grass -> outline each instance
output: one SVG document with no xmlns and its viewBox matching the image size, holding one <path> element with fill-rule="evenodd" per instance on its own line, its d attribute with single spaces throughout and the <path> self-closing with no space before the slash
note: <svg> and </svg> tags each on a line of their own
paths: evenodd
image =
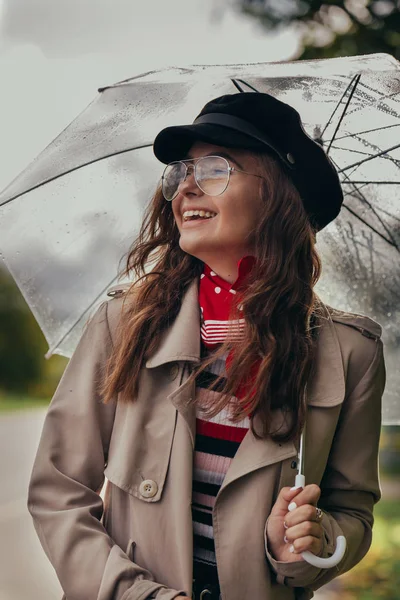
<svg viewBox="0 0 400 600">
<path fill-rule="evenodd" d="M 50 399 L 48 398 L 43 399 L 41 398 L 34 398 L 29 396 L 19 395 L 8 395 L 6 396 L 0 395 L 0 414 L 10 413 L 18 411 L 25 410 L 33 408 L 45 407 L 49 405 Z"/>
</svg>

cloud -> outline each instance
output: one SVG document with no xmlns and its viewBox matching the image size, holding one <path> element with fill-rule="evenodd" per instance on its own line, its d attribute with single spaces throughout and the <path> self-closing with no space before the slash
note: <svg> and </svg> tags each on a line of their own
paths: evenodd
<svg viewBox="0 0 400 600">
<path fill-rule="evenodd" d="M 224 1 L 216 13 L 214 0 L 201 0 L 202 11 L 197 10 L 200 6 L 199 0 L 191 0 L 189 12 L 187 3 L 183 0 L 175 0 L 171 2 L 146 2 L 140 0 L 58 0 L 4 0 L 3 33 L 6 40 L 38 45 L 46 55 L 73 56 L 88 52 L 113 52 L 124 47 L 128 47 L 143 51 L 142 43 L 147 46 L 158 45 L 159 35 L 166 41 L 182 34 L 186 37 L 188 29 L 193 31 L 193 17 L 196 13 L 196 27 L 203 21 L 218 24 L 223 16 L 220 9 L 229 5 L 229 0 Z"/>
</svg>

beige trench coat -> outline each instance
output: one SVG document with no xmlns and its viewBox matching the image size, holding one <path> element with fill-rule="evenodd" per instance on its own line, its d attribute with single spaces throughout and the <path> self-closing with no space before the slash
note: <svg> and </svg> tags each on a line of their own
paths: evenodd
<svg viewBox="0 0 400 600">
<path fill-rule="evenodd" d="M 123 300 L 117 297 L 103 303 L 89 324 L 63 376 L 48 411 L 30 481 L 28 507 L 43 548 L 56 571 L 67 600 L 143 600 L 150 597 L 169 600 L 183 593 L 191 596 L 193 548 L 191 506 L 193 456 L 195 436 L 195 410 L 187 403 L 195 390 L 186 383 L 191 366 L 199 361 L 200 345 L 197 281 L 187 291 L 178 317 L 160 341 L 159 347 L 143 369 L 138 399 L 129 405 L 102 404 L 96 387 L 111 349 Z M 381 414 L 381 398 L 386 380 L 380 326 L 369 318 L 326 308 L 326 317 L 320 327 L 315 375 L 308 388 L 308 410 L 305 480 L 322 486 L 321 506 L 324 510 L 325 556 L 332 554 L 336 535 L 345 534 L 349 548 L 339 567 L 323 571 L 302 561 L 295 564 L 274 561 L 269 554 L 265 530 L 268 515 L 281 487 L 294 485 L 296 445 L 256 439 L 249 429 L 236 454 L 216 498 L 213 519 L 217 562 L 222 600 L 287 600 L 312 598 L 312 591 L 358 563 L 370 547 L 373 505 L 380 497 L 377 461 Z M 104 505 L 99 493 L 106 475 L 107 483 Z"/>
</svg>

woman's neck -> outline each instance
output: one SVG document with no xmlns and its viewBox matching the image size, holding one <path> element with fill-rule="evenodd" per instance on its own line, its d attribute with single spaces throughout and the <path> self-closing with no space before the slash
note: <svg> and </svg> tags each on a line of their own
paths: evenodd
<svg viewBox="0 0 400 600">
<path fill-rule="evenodd" d="M 222 279 L 231 285 L 236 283 L 239 279 L 243 280 L 253 268 L 255 260 L 254 256 L 250 254 L 247 254 L 235 262 L 231 261 L 212 260 L 206 263 L 209 268 Z"/>
<path fill-rule="evenodd" d="M 237 280 L 238 276 L 238 265 L 225 265 L 212 262 L 212 264 L 208 263 L 209 268 L 228 283 L 233 284 Z"/>
</svg>

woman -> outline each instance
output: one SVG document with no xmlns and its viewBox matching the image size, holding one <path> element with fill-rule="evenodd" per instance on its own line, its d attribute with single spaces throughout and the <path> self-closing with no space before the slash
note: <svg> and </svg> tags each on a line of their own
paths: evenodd
<svg viewBox="0 0 400 600">
<path fill-rule="evenodd" d="M 117 286 L 89 323 L 60 383 L 47 414 L 29 488 L 29 506 L 39 538 L 58 575 L 67 600 L 131 600 L 183 598 L 237 600 L 249 599 L 282 600 L 311 598 L 314 590 L 358 563 L 370 547 L 374 505 L 380 497 L 377 469 L 381 398 L 386 380 L 380 326 L 371 319 L 329 308 L 312 291 L 322 269 L 315 247 L 315 235 L 338 215 L 343 199 L 337 174 L 321 147 L 305 134 L 297 111 L 267 94 L 226 95 L 208 103 L 192 125 L 166 128 L 153 143 L 156 156 L 167 165 L 138 237 L 128 257 L 127 272 L 138 277 L 134 286 Z M 347 537 L 347 552 L 338 567 L 322 570 L 305 562 L 301 554 L 305 549 L 325 558 L 332 555 L 338 534 Z M 299 436 L 307 420 L 305 487 L 293 489 Z M 106 475 L 105 505 L 99 495 Z"/>
</svg>

